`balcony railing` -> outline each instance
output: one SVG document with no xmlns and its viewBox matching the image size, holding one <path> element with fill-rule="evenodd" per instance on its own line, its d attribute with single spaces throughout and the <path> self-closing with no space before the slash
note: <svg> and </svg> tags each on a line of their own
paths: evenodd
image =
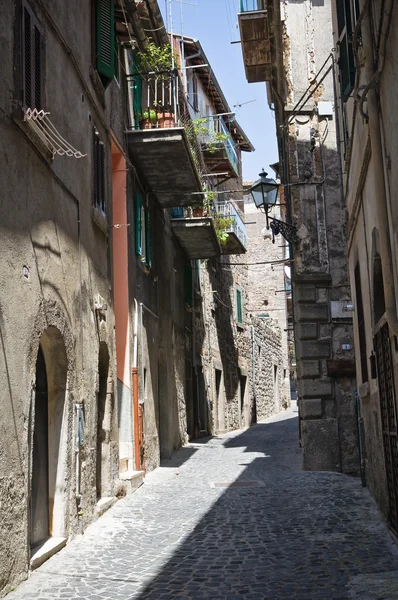
<svg viewBox="0 0 398 600">
<path fill-rule="evenodd" d="M 209 117 L 203 119 L 204 124 L 199 133 L 199 139 L 202 144 L 204 149 L 211 155 L 216 155 L 217 151 L 224 150 L 232 167 L 236 174 L 238 174 L 239 166 L 239 161 L 234 142 L 222 116 Z M 201 131 L 205 129 L 208 131 Z"/>
<path fill-rule="evenodd" d="M 240 0 L 240 12 L 250 12 L 261 11 L 265 10 L 265 0 Z"/>
<path fill-rule="evenodd" d="M 239 213 L 235 207 L 230 201 L 222 200 L 215 200 L 213 209 L 207 210 L 201 208 L 183 207 L 173 208 L 171 211 L 171 216 L 173 220 L 188 220 L 193 224 L 197 218 L 198 222 L 204 219 L 211 220 L 217 225 L 217 217 L 229 219 L 232 221 L 225 230 L 221 226 L 220 233 L 224 232 L 231 235 L 221 245 L 222 254 L 241 254 L 245 252 L 247 248 L 247 236 L 245 226 Z M 216 232 L 219 227 L 216 226 Z"/>
<path fill-rule="evenodd" d="M 227 201 L 216 200 L 214 204 L 216 215 L 228 218 L 233 218 L 233 222 L 227 230 L 227 232 L 234 233 L 244 247 L 247 248 L 247 235 L 245 226 L 241 217 L 239 213 L 235 207 L 231 202 Z"/>
<path fill-rule="evenodd" d="M 128 141 L 134 152 L 134 159 L 147 181 L 149 187 L 154 190 L 162 207 L 193 204 L 194 197 L 190 195 L 203 189 L 206 169 L 201 145 L 198 140 L 194 125 L 189 114 L 178 73 L 135 73 L 127 76 L 129 126 L 128 131 Z M 178 179 L 178 186 L 174 185 Z"/>
</svg>

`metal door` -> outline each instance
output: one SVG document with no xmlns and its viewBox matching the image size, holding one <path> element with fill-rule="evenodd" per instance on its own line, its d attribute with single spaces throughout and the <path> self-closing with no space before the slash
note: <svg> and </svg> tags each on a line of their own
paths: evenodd
<svg viewBox="0 0 398 600">
<path fill-rule="evenodd" d="M 375 336 L 374 344 L 376 355 L 382 428 L 389 501 L 389 519 L 391 527 L 395 534 L 398 534 L 398 465 L 397 442 L 397 419 L 395 397 L 392 359 L 388 325 L 384 324 Z"/>
<path fill-rule="evenodd" d="M 32 482 L 31 495 L 31 548 L 37 545 L 49 537 L 49 481 L 48 458 L 48 395 L 46 369 L 44 357 L 41 347 L 39 347 L 36 369 L 35 417 L 33 441 Z"/>
</svg>

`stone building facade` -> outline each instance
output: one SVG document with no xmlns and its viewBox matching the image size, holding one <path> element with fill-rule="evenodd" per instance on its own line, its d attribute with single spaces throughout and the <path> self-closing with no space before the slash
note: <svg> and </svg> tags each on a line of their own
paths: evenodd
<svg viewBox="0 0 398 600">
<path fill-rule="evenodd" d="M 397 119 L 395 88 L 395 68 L 398 45 L 398 14 L 393 2 L 349 2 L 343 4 L 332 2 L 332 27 L 336 64 L 335 72 L 336 104 L 341 143 L 338 155 L 342 167 L 345 204 L 348 215 L 347 232 L 349 271 L 353 293 L 355 355 L 357 372 L 359 414 L 361 425 L 361 460 L 364 479 L 380 505 L 394 532 L 398 533 L 398 491 L 396 474 L 398 463 L 396 431 L 397 413 L 396 393 L 397 385 L 397 337 L 398 331 L 397 310 L 398 274 L 397 259 L 397 233 L 398 215 L 394 196 L 397 174 L 394 165 L 398 151 L 396 135 Z"/>
<path fill-rule="evenodd" d="M 333 57 L 331 50 L 334 41 L 330 29 L 331 1 L 319 3 L 310 1 L 282 3 L 270 0 L 266 2 L 251 3 L 243 1 L 239 19 L 245 68 L 248 81 L 267 81 L 268 100 L 275 113 L 281 180 L 287 205 L 286 220 L 296 227 L 296 237 L 291 239 L 294 332 L 296 348 L 299 407 L 304 464 L 305 469 L 328 470 L 356 473 L 359 467 L 354 396 L 356 388 L 352 315 L 347 308 L 351 303 L 351 292 L 347 264 L 345 229 L 346 220 L 339 160 L 339 143 L 334 104 Z"/>
<path fill-rule="evenodd" d="M 281 334 L 261 321 L 251 321 L 247 315 L 247 270 L 233 245 L 224 256 L 215 231 L 215 214 L 192 217 L 192 205 L 204 195 L 206 167 L 220 160 L 235 180 L 235 189 L 241 189 L 241 142 L 249 151 L 252 147 L 238 124 L 224 123 L 215 153 L 209 151 L 208 141 L 199 142 L 188 106 L 190 90 L 183 88 L 180 69 L 156 80 L 140 66 L 139 55 L 169 42 L 156 0 L 121 4 L 113 0 L 83 4 L 72 13 L 61 1 L 21 0 L 11 5 L 0 1 L 0 49 L 3 85 L 0 91 L 2 153 L 0 157 L 0 243 L 3 259 L 0 269 L 0 384 L 2 391 L 0 474 L 0 535 L 9 542 L 0 546 L 0 593 L 4 593 L 116 501 L 142 482 L 144 471 L 152 469 L 188 439 L 201 433 L 236 428 L 277 410 L 285 404 L 282 379 Z M 221 309 L 214 304 L 213 289 L 218 289 Z M 235 207 L 230 227 L 242 218 Z M 207 192 L 218 183 L 208 176 Z M 241 296 L 237 314 L 236 285 Z M 227 104 L 218 86 L 219 102 Z M 238 242 L 229 232 L 227 241 Z M 173 93 L 156 96 L 159 90 Z M 201 255 L 205 247 L 211 256 Z"/>
<path fill-rule="evenodd" d="M 119 468 L 112 271 L 111 139 L 112 135 L 108 110 L 110 96 L 95 68 L 90 36 L 93 15 L 88 3 L 71 13 L 63 2 L 32 1 L 28 2 L 1 2 L 0 36 L 1 42 L 2 86 L 0 93 L 2 150 L 0 160 L 0 241 L 3 260 L 0 270 L 1 359 L 0 364 L 2 450 L 0 454 L 0 528 L 3 541 L 0 548 L 0 589 L 27 576 L 31 551 L 33 565 L 42 559 L 33 550 L 47 538 L 51 547 L 58 547 L 93 519 L 98 499 L 116 494 Z M 105 175 L 97 178 L 99 165 Z M 98 139 L 101 143 L 101 158 L 98 154 Z"/>
</svg>

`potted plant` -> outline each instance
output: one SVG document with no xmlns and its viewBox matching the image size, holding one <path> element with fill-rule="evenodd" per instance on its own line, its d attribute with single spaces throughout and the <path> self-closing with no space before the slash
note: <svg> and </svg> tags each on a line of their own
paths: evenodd
<svg viewBox="0 0 398 600">
<path fill-rule="evenodd" d="M 174 53 L 170 44 L 166 44 L 162 46 L 157 46 L 153 41 L 147 43 L 144 51 L 137 53 L 141 71 L 146 75 L 153 74 L 158 78 L 163 79 L 168 79 L 172 76 L 173 60 L 176 66 L 178 63 L 178 55 Z"/>
<path fill-rule="evenodd" d="M 141 129 L 151 129 L 156 125 L 157 121 L 157 114 L 155 110 L 146 110 L 139 114 L 137 117 L 140 122 L 140 125 Z"/>
<path fill-rule="evenodd" d="M 157 122 L 159 128 L 171 128 L 175 126 L 174 115 L 169 107 L 164 105 L 160 101 L 155 105 L 157 110 Z"/>
<path fill-rule="evenodd" d="M 197 204 L 192 207 L 192 211 L 193 217 L 203 217 L 204 215 L 205 210 L 203 204 Z"/>
</svg>

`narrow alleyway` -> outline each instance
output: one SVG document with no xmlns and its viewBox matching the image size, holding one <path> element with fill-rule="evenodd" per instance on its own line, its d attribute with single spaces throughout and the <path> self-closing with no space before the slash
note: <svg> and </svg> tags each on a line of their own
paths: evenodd
<svg viewBox="0 0 398 600">
<path fill-rule="evenodd" d="M 102 518 L 34 573 L 8 600 L 47 599 L 121 600 L 222 599 L 298 599 L 302 600 L 359 598 L 363 600 L 398 599 L 398 552 L 368 491 L 362 488 L 359 480 L 339 474 L 302 472 L 297 436 L 297 414 L 290 411 L 247 430 L 194 443 L 177 452 L 172 459 L 147 477 L 145 484 L 133 495 L 119 502 Z"/>
</svg>

